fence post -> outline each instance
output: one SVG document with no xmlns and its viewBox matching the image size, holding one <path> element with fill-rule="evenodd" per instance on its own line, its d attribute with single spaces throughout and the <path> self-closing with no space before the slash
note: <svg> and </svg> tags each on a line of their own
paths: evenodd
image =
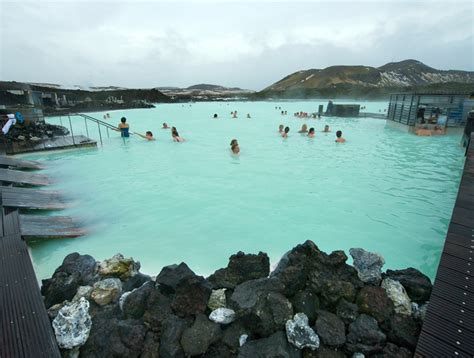
<svg viewBox="0 0 474 358">
<path fill-rule="evenodd" d="M 75 141 L 73 132 L 72 127 L 70 115 L 68 115 L 69 122 L 70 126 L 71 133 L 73 144 L 74 145 L 75 145 Z"/>
<path fill-rule="evenodd" d="M 87 119 L 84 117 L 86 132 L 88 139 L 89 137 L 88 128 L 87 123 Z"/>
<path fill-rule="evenodd" d="M 101 147 L 103 147 L 103 144 L 101 134 L 100 126 L 99 122 L 97 122 L 98 126 L 99 135 L 101 144 Z"/>
</svg>

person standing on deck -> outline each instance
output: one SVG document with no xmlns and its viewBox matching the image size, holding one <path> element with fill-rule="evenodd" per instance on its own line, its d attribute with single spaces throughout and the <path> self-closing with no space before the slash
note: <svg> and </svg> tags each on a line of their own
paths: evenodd
<svg viewBox="0 0 474 358">
<path fill-rule="evenodd" d="M 121 137 L 129 137 L 129 125 L 130 124 L 126 123 L 126 118 L 124 117 L 121 118 L 121 123 L 119 123 L 117 131 L 121 132 Z"/>
</svg>

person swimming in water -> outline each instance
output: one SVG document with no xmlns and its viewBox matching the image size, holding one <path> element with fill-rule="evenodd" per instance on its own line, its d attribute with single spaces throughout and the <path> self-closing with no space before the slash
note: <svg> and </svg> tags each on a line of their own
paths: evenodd
<svg viewBox="0 0 474 358">
<path fill-rule="evenodd" d="M 183 142 L 185 141 L 184 138 L 180 137 L 178 132 L 175 126 L 171 128 L 171 133 L 173 140 L 173 141 L 178 142 Z"/>
<path fill-rule="evenodd" d="M 280 125 L 279 126 L 279 130 L 278 131 L 280 134 L 284 132 L 284 125 L 282 124 Z"/>
<path fill-rule="evenodd" d="M 298 133 L 302 133 L 303 134 L 308 132 L 307 127 L 306 123 L 305 125 L 304 123 L 301 128 L 298 132 Z"/>
<path fill-rule="evenodd" d="M 164 122 L 162 128 L 163 129 L 169 129 L 169 127 L 166 122 Z"/>
<path fill-rule="evenodd" d="M 315 130 L 313 127 L 309 129 L 309 131 L 307 135 L 308 137 L 313 138 L 315 137 Z"/>
<path fill-rule="evenodd" d="M 124 117 L 121 118 L 121 123 L 119 123 L 117 131 L 121 132 L 121 137 L 129 137 L 129 125 L 130 124 L 126 123 L 126 118 Z"/>
<path fill-rule="evenodd" d="M 213 116 L 213 118 L 218 118 L 218 114 L 216 112 Z"/>
<path fill-rule="evenodd" d="M 250 120 L 251 116 L 250 113 L 247 113 L 247 118 L 249 118 Z"/>
<path fill-rule="evenodd" d="M 151 131 L 147 131 L 145 135 L 139 134 L 141 133 L 135 133 L 134 131 L 134 134 L 136 134 L 141 137 L 149 141 L 153 141 L 156 139 L 153 136 L 152 132 Z"/>
<path fill-rule="evenodd" d="M 335 142 L 338 143 L 345 143 L 346 141 L 347 140 L 342 137 L 342 131 L 338 130 L 336 133 L 337 140 L 336 138 Z"/>
<path fill-rule="evenodd" d="M 235 118 L 237 118 L 237 113 L 236 109 L 233 113 L 232 117 Z"/>
<path fill-rule="evenodd" d="M 232 139 L 231 143 L 230 144 L 231 148 L 231 152 L 234 154 L 239 154 L 240 152 L 240 148 L 237 139 Z"/>
<path fill-rule="evenodd" d="M 323 132 L 327 133 L 330 132 L 330 129 L 329 125 L 325 125 L 324 128 Z"/>
<path fill-rule="evenodd" d="M 289 137 L 288 136 L 288 134 L 290 130 L 291 129 L 287 126 L 288 127 L 285 127 L 283 134 L 282 132 L 282 137 L 285 138 Z"/>
</svg>

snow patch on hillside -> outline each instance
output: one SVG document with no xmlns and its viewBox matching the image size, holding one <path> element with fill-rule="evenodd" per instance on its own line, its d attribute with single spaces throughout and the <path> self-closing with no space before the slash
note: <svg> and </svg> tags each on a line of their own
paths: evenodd
<svg viewBox="0 0 474 358">
<path fill-rule="evenodd" d="M 412 82 L 404 75 L 399 73 L 393 72 L 381 72 L 380 86 L 384 87 L 387 86 L 408 86 L 412 84 Z"/>
</svg>

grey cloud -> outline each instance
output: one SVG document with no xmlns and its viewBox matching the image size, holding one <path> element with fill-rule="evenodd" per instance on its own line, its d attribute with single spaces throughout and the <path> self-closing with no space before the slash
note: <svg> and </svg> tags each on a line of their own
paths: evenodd
<svg viewBox="0 0 474 358">
<path fill-rule="evenodd" d="M 445 3 L 434 3 L 429 14 L 423 4 L 410 2 L 411 11 L 406 13 L 394 12 L 398 3 L 386 1 L 381 4 L 373 2 L 345 3 L 290 3 L 264 4 L 234 3 L 217 6 L 212 4 L 166 3 L 113 3 L 74 2 L 62 3 L 0 3 L 0 79 L 9 80 L 71 84 L 117 85 L 132 87 L 147 87 L 169 85 L 184 86 L 204 82 L 255 89 L 261 89 L 289 74 L 302 69 L 327 67 L 331 65 L 356 64 L 378 66 L 390 61 L 415 58 L 435 68 L 474 70 L 473 10 L 470 2 L 459 2 L 450 7 Z M 203 39 L 214 40 L 212 47 L 204 50 L 196 46 Z M 298 32 L 295 36 L 294 29 L 311 27 L 313 33 Z M 243 39 L 241 44 L 231 42 L 236 37 Z M 273 44 L 276 36 L 280 45 Z"/>
</svg>

